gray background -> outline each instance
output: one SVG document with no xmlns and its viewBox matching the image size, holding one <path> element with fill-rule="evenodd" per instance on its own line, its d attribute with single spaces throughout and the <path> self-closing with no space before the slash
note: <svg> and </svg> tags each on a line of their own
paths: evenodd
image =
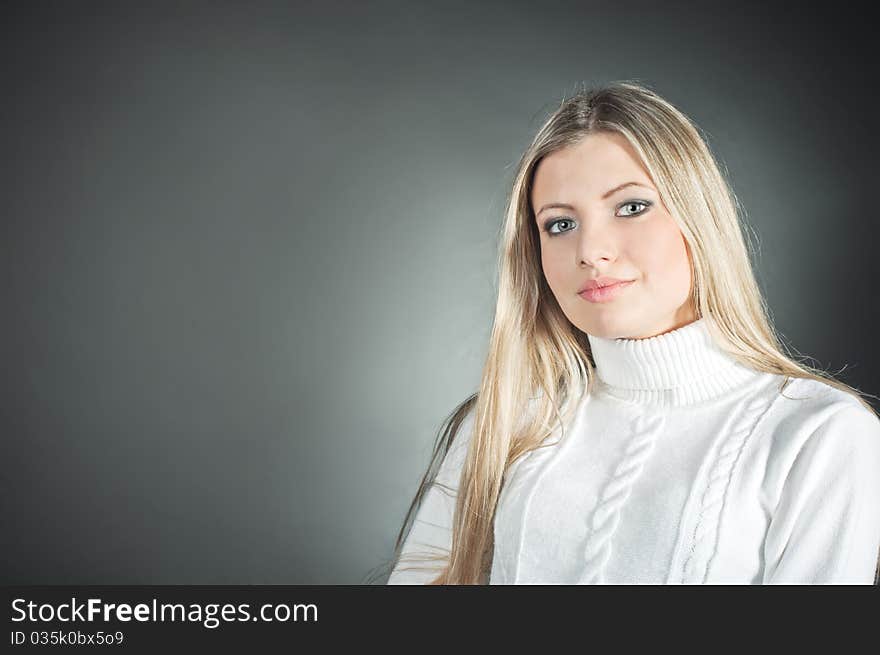
<svg viewBox="0 0 880 655">
<path fill-rule="evenodd" d="M 627 78 L 646 82 L 691 116 L 708 134 L 760 241 L 759 278 L 778 326 L 790 344 L 866 392 L 880 393 L 876 332 L 877 140 L 873 130 L 873 64 L 868 25 L 849 16 L 751 8 L 746 5 L 580 2 L 185 3 L 185 7 L 71 3 L 6 5 L 3 27 L 3 340 L 3 583 L 284 584 L 360 583 L 387 558 L 444 416 L 477 386 L 492 318 L 498 230 L 514 164 L 543 117 L 578 86 Z"/>
</svg>

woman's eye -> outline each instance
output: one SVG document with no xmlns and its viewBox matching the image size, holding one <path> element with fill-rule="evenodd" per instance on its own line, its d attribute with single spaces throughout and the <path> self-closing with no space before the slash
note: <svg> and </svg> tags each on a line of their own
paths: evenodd
<svg viewBox="0 0 880 655">
<path fill-rule="evenodd" d="M 560 230 L 555 229 L 558 225 L 568 226 L 574 223 L 569 219 L 558 219 L 549 223 L 546 227 L 547 232 L 552 235 L 560 234 L 561 232 L 568 231 L 570 227 Z"/>
<path fill-rule="evenodd" d="M 629 201 L 620 206 L 620 209 L 624 210 L 628 210 L 635 208 L 632 212 L 628 212 L 623 214 L 624 217 L 637 215 L 643 213 L 652 203 L 647 201 L 635 200 L 633 201 Z M 640 205 L 644 209 L 639 209 Z"/>
<path fill-rule="evenodd" d="M 625 203 L 619 206 L 618 211 L 623 210 L 623 214 L 619 213 L 615 215 L 626 218 L 639 215 L 645 212 L 653 203 L 649 201 L 633 200 Z M 546 223 L 545 228 L 546 232 L 551 236 L 555 236 L 571 230 L 575 224 L 574 220 L 567 218 L 558 218 L 560 219 L 551 220 Z"/>
</svg>

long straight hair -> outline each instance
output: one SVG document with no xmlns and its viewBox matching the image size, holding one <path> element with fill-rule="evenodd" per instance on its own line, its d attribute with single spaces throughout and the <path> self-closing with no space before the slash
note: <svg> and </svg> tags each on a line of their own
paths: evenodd
<svg viewBox="0 0 880 655">
<path fill-rule="evenodd" d="M 493 546 L 493 521 L 498 498 L 511 463 L 542 444 L 557 426 L 566 426 L 578 402 L 594 388 L 595 371 L 587 335 L 575 327 L 563 313 L 543 276 L 539 237 L 530 200 L 535 168 L 544 157 L 596 133 L 622 134 L 634 148 L 651 177 L 664 204 L 680 228 L 691 255 L 692 297 L 699 317 L 708 316 L 707 326 L 714 340 L 737 361 L 753 370 L 783 376 L 780 393 L 793 378 L 816 379 L 855 396 L 869 411 L 876 412 L 858 390 L 786 354 L 768 316 L 768 310 L 754 275 L 740 219 L 740 206 L 697 126 L 683 113 L 641 82 L 621 81 L 600 88 L 584 89 L 565 100 L 545 121 L 521 157 L 506 208 L 499 253 L 499 287 L 489 346 L 478 391 L 460 403 L 442 425 L 430 463 L 395 542 L 394 562 L 399 562 L 402 545 L 422 500 L 467 415 L 472 414 L 470 441 L 458 484 L 450 552 L 432 558 L 441 562 L 441 570 L 431 584 L 483 584 L 488 582 Z"/>
</svg>

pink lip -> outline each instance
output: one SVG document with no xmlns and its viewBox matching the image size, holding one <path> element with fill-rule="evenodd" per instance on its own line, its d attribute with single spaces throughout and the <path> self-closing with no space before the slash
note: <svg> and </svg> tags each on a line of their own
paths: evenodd
<svg viewBox="0 0 880 655">
<path fill-rule="evenodd" d="M 591 302 L 598 303 L 611 301 L 617 297 L 636 280 L 631 280 L 627 281 L 621 281 L 610 285 L 585 289 L 578 294 L 586 300 Z"/>
</svg>

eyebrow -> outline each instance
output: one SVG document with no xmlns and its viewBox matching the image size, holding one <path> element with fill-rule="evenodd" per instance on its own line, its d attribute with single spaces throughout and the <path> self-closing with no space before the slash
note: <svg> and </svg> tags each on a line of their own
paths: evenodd
<svg viewBox="0 0 880 655">
<path fill-rule="evenodd" d="M 638 182 L 630 181 L 631 182 L 626 182 L 615 187 L 604 193 L 601 198 L 603 201 L 615 193 L 625 188 L 632 186 L 640 186 L 648 189 L 652 188 Z M 565 203 L 548 203 L 541 207 L 541 208 L 536 215 L 540 215 L 544 211 L 548 209 L 557 208 L 573 210 L 575 209 L 572 205 Z"/>
</svg>

